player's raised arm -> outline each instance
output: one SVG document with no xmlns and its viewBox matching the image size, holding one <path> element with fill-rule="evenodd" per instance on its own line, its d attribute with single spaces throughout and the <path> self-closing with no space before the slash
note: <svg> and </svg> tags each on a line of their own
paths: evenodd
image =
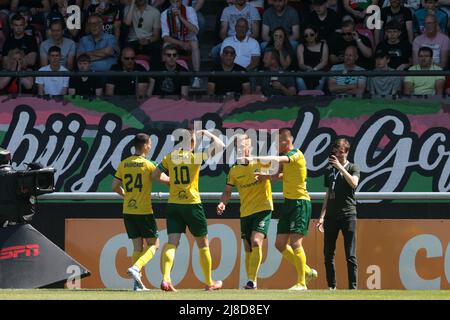
<svg viewBox="0 0 450 320">
<path fill-rule="evenodd" d="M 227 184 L 228 185 L 226 185 L 221 197 L 220 202 L 217 207 L 217 213 L 218 215 L 222 215 L 226 208 L 226 206 L 228 202 L 231 197 L 232 190 L 232 186 L 231 186 Z"/>
<path fill-rule="evenodd" d="M 195 133 L 199 136 L 204 135 L 211 139 L 213 143 L 212 143 L 207 151 L 209 157 L 210 156 L 211 157 L 215 155 L 214 151 L 218 149 L 223 150 L 224 150 L 225 146 L 224 142 L 218 137 L 213 134 L 207 130 L 199 130 Z"/>
<path fill-rule="evenodd" d="M 255 161 L 268 162 L 286 163 L 290 162 L 290 160 L 288 156 L 283 156 L 285 155 L 281 156 L 248 156 L 237 158 L 237 160 Z"/>
<path fill-rule="evenodd" d="M 163 184 L 170 186 L 170 178 L 166 173 L 162 171 L 157 167 L 152 173 L 152 179 L 158 181 Z"/>
</svg>

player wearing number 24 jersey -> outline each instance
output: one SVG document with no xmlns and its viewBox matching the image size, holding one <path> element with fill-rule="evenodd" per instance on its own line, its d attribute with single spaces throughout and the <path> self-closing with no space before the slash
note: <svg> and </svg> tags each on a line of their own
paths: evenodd
<svg viewBox="0 0 450 320">
<path fill-rule="evenodd" d="M 170 178 L 169 200 L 166 209 L 166 218 L 167 224 L 168 242 L 164 247 L 161 257 L 162 263 L 163 280 L 161 284 L 161 289 L 165 291 L 176 291 L 172 284 L 170 273 L 174 263 L 175 253 L 178 246 L 181 234 L 186 232 L 186 225 L 194 237 L 199 249 L 199 260 L 204 276 L 207 290 L 216 290 L 222 288 L 222 281 L 212 281 L 212 261 L 209 246 L 206 216 L 202 206 L 198 187 L 200 168 L 203 160 L 207 158 L 209 154 L 202 152 L 198 153 L 194 153 L 196 142 L 196 135 L 204 135 L 210 138 L 216 146 L 223 148 L 225 146 L 221 140 L 206 130 L 202 130 L 195 132 L 192 130 L 184 132 L 187 133 L 183 137 L 188 138 L 182 149 L 175 150 L 166 156 L 154 171 L 153 177 L 159 179 L 162 173 L 167 174 Z"/>
<path fill-rule="evenodd" d="M 153 215 L 153 211 L 151 202 L 152 178 L 152 172 L 156 169 L 156 165 L 152 162 L 146 159 L 151 147 L 151 141 L 149 136 L 144 133 L 140 133 L 135 136 L 134 140 L 135 154 L 123 160 L 119 165 L 112 184 L 112 189 L 117 193 L 123 197 L 123 217 L 126 230 L 128 236 L 133 242 L 134 251 L 132 257 L 132 262 L 133 266 L 128 269 L 128 273 L 135 279 L 134 291 L 146 290 L 141 278 L 141 270 L 153 257 L 159 245 L 157 225 Z M 158 180 L 163 183 L 169 184 L 169 178 L 165 175 Z M 147 243 L 147 250 L 144 252 L 144 238 Z"/>
</svg>

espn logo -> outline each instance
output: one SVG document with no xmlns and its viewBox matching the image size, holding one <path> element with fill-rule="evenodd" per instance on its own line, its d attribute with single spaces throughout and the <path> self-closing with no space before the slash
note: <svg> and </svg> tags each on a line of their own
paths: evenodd
<svg viewBox="0 0 450 320">
<path fill-rule="evenodd" d="M 4 248 L 0 249 L 0 260 L 9 260 L 14 259 L 19 257 L 19 255 L 26 255 L 24 256 L 28 257 L 32 256 L 35 257 L 39 255 L 39 245 L 37 244 L 29 244 L 27 245 L 22 245 Z"/>
</svg>

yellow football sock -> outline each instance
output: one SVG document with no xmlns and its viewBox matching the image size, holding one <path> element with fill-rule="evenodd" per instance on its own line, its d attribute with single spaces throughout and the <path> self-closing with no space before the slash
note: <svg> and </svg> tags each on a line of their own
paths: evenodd
<svg viewBox="0 0 450 320">
<path fill-rule="evenodd" d="M 298 279 L 297 283 L 301 285 L 306 286 L 305 278 L 306 264 L 306 256 L 304 251 L 302 247 L 301 247 L 294 250 L 295 258 L 295 265 L 297 272 Z"/>
<path fill-rule="evenodd" d="M 251 251 L 249 252 L 246 251 L 245 254 L 245 267 L 247 278 L 249 275 L 249 269 L 250 261 Z"/>
<path fill-rule="evenodd" d="M 151 259 L 152 259 L 155 254 L 156 250 L 156 247 L 153 245 L 147 248 L 147 249 L 139 258 L 134 264 L 134 266 L 137 266 L 140 271 Z"/>
<path fill-rule="evenodd" d="M 176 250 L 176 246 L 172 244 L 167 243 L 164 247 L 162 254 L 162 258 L 161 262 L 162 264 L 162 268 L 163 280 L 167 282 L 171 282 L 171 280 L 170 273 L 174 263 L 175 254 Z"/>
<path fill-rule="evenodd" d="M 209 286 L 213 285 L 212 274 L 212 260 L 209 247 L 204 247 L 199 249 L 199 262 L 203 272 L 205 279 L 205 283 Z"/>
<path fill-rule="evenodd" d="M 250 256 L 249 270 L 248 274 L 249 280 L 256 282 L 257 281 L 257 277 L 258 271 L 262 261 L 262 249 L 261 245 L 256 247 L 252 247 L 252 250 Z"/>
<path fill-rule="evenodd" d="M 290 263 L 295 266 L 295 256 L 294 251 L 290 245 L 286 245 L 285 251 L 284 249 L 282 252 L 282 256 Z"/>
<path fill-rule="evenodd" d="M 282 252 L 282 256 L 290 263 L 294 266 L 295 266 L 295 256 L 294 251 L 290 245 L 287 245 L 285 250 Z M 309 274 L 311 272 L 311 268 L 307 265 L 305 265 L 305 274 Z"/>
<path fill-rule="evenodd" d="M 139 251 L 134 251 L 132 255 L 132 265 L 134 265 L 138 259 L 139 259 L 143 252 Z"/>
</svg>

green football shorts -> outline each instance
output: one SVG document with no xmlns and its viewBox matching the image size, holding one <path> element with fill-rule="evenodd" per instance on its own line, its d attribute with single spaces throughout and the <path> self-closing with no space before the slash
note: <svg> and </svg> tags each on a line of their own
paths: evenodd
<svg viewBox="0 0 450 320">
<path fill-rule="evenodd" d="M 267 235 L 272 215 L 272 211 L 268 210 L 267 211 L 263 211 L 255 213 L 240 219 L 241 231 L 241 238 L 250 241 L 252 232 L 255 231 L 264 234 L 265 238 Z"/>
<path fill-rule="evenodd" d="M 207 226 L 207 221 L 205 213 L 202 204 L 178 204 L 168 203 L 166 211 L 167 231 L 168 234 L 179 233 L 186 233 L 186 226 L 188 226 L 190 231 L 194 237 L 202 237 L 208 235 Z"/>
<path fill-rule="evenodd" d="M 139 214 L 123 214 L 123 219 L 127 234 L 130 239 L 141 238 L 158 238 L 158 230 L 155 219 L 153 214 L 137 215 Z"/>
<path fill-rule="evenodd" d="M 299 200 L 285 199 L 282 207 L 280 216 L 277 227 L 277 234 L 303 234 L 305 237 L 308 233 L 308 229 L 311 216 L 311 201 L 307 200 Z"/>
</svg>

